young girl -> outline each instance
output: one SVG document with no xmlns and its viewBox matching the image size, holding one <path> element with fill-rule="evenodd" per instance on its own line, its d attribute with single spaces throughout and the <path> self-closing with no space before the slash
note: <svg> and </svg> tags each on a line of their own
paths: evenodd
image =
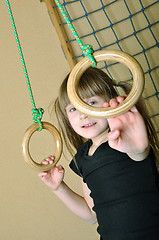
<svg viewBox="0 0 159 240">
<path fill-rule="evenodd" d="M 70 164 L 70 168 L 77 174 L 81 176 L 83 191 L 83 196 L 78 195 L 69 188 L 64 181 L 64 170 L 62 166 L 55 166 L 51 170 L 38 174 L 45 184 L 51 188 L 54 193 L 58 196 L 71 211 L 88 222 L 94 224 L 97 220 L 99 225 L 98 230 L 101 240 L 159 240 L 159 177 L 156 165 L 156 161 L 158 157 L 158 141 L 154 129 L 150 120 L 144 110 L 144 104 L 140 101 L 131 109 L 127 112 L 115 118 L 105 119 L 93 118 L 80 113 L 70 102 L 67 95 L 67 77 L 61 85 L 59 96 L 56 100 L 55 105 L 55 110 L 63 138 L 70 153 L 76 152 L 75 156 Z M 118 96 L 116 91 L 113 86 L 114 82 L 102 70 L 91 67 L 85 71 L 80 80 L 79 85 L 79 94 L 88 104 L 97 107 L 115 107 L 123 101 L 124 97 Z M 42 162 L 48 164 L 54 162 L 54 157 L 50 156 Z M 128 94 L 129 88 L 128 84 L 121 83 L 120 86 L 124 89 L 126 94 Z"/>
</svg>

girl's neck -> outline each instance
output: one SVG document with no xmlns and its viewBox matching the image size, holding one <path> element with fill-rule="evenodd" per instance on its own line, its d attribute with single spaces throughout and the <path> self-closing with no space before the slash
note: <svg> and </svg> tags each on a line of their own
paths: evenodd
<svg viewBox="0 0 159 240">
<path fill-rule="evenodd" d="M 109 129 L 107 129 L 107 130 L 95 138 L 92 139 L 92 144 L 89 149 L 88 155 L 91 156 L 93 155 L 96 150 L 100 145 L 108 140 L 107 137 L 107 136 Z"/>
</svg>

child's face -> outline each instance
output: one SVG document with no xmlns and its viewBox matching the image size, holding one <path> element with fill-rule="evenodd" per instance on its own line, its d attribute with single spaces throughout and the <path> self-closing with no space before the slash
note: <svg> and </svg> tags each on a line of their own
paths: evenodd
<svg viewBox="0 0 159 240">
<path fill-rule="evenodd" d="M 108 124 L 107 119 L 101 119 L 97 118 L 97 119 L 87 116 L 82 113 L 80 113 L 77 109 L 76 110 L 72 104 L 69 104 L 66 108 L 67 115 L 71 125 L 75 132 L 81 136 L 87 139 L 96 139 L 101 137 L 105 133 L 108 128 Z M 103 97 L 97 96 L 93 96 L 84 100 L 86 103 L 95 107 L 102 107 L 104 102 L 106 102 L 106 101 Z"/>
</svg>

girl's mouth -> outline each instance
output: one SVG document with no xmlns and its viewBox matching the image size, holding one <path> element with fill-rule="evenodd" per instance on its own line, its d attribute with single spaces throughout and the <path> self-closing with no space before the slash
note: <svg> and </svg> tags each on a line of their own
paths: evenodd
<svg viewBox="0 0 159 240">
<path fill-rule="evenodd" d="M 93 126 L 97 123 L 95 122 L 93 123 L 89 123 L 82 126 L 82 128 L 88 128 Z"/>
</svg>

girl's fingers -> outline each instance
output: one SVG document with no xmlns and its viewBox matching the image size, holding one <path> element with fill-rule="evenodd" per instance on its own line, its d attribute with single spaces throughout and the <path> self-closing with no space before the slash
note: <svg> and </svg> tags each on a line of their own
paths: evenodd
<svg viewBox="0 0 159 240">
<path fill-rule="evenodd" d="M 50 155 L 52 156 L 50 156 L 42 161 L 42 164 L 52 164 L 54 161 L 54 156 Z"/>
<path fill-rule="evenodd" d="M 120 103 L 122 103 L 127 96 L 128 95 L 123 95 L 125 96 L 119 96 L 117 97 L 117 101 Z M 137 106 L 133 106 L 130 110 L 132 112 L 138 112 L 137 108 L 135 107 Z"/>
<path fill-rule="evenodd" d="M 47 172 L 41 172 L 37 175 L 42 178 L 43 177 L 47 175 Z"/>
<path fill-rule="evenodd" d="M 123 95 L 125 96 L 119 96 L 116 98 L 111 99 L 109 103 L 105 103 L 104 102 L 103 107 L 109 107 L 116 108 L 119 104 L 123 102 L 127 96 L 128 95 Z M 139 111 L 137 109 L 136 106 L 133 106 L 129 111 L 134 112 L 135 113 Z"/>
<path fill-rule="evenodd" d="M 110 107 L 114 108 L 118 106 L 118 102 L 117 99 L 113 98 L 114 99 L 111 99 L 109 103 L 110 105 Z"/>
<path fill-rule="evenodd" d="M 50 155 L 50 159 L 54 161 L 55 157 L 52 155 Z"/>
<path fill-rule="evenodd" d="M 64 168 L 60 165 L 56 167 L 58 170 L 58 172 L 60 172 L 64 171 Z"/>
<path fill-rule="evenodd" d="M 110 107 L 116 108 L 114 107 L 116 107 L 121 103 L 124 101 L 125 97 L 126 96 L 119 96 L 116 98 L 114 98 L 110 100 Z"/>
<path fill-rule="evenodd" d="M 103 105 L 104 108 L 106 108 L 110 106 L 108 102 L 105 102 Z"/>
<path fill-rule="evenodd" d="M 123 96 L 119 96 L 115 98 L 111 99 L 109 103 L 107 102 L 106 101 L 103 105 L 103 107 L 110 107 L 114 108 L 118 106 L 118 104 L 122 103 L 127 96 L 125 95 Z"/>
<path fill-rule="evenodd" d="M 124 101 L 125 97 L 123 96 L 118 96 L 117 99 L 118 103 L 122 103 Z"/>
<path fill-rule="evenodd" d="M 48 160 L 46 159 L 45 158 L 42 162 L 42 164 L 47 164 L 45 165 L 49 164 Z"/>
</svg>

